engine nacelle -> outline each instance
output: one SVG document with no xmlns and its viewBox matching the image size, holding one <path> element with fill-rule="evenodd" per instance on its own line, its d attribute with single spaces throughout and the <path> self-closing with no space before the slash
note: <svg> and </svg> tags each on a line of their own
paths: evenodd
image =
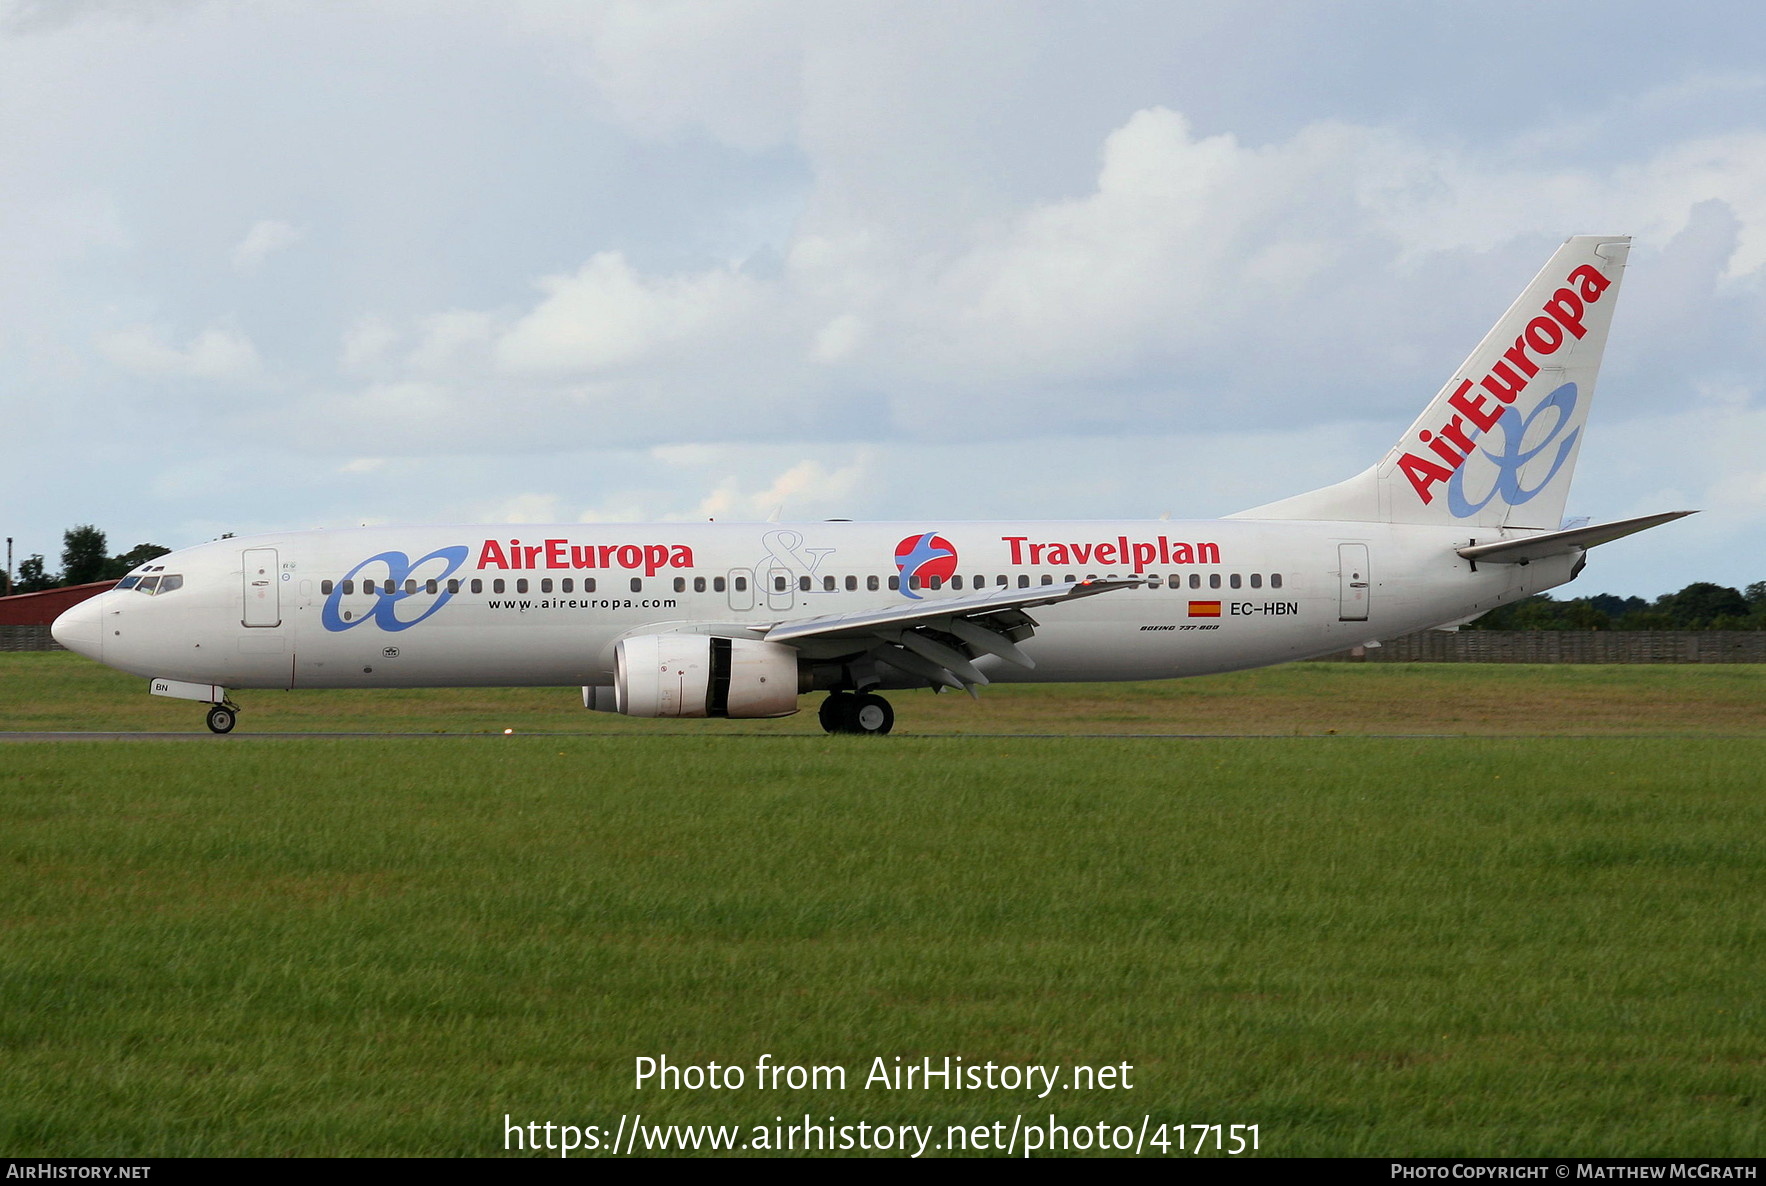
<svg viewBox="0 0 1766 1186">
<path fill-rule="evenodd" d="M 757 718 L 788 716 L 798 711 L 799 675 L 798 653 L 793 647 L 759 640 L 685 634 L 631 636 L 618 642 L 615 652 L 615 677 L 611 708 L 628 716 L 698 718 L 706 717 Z M 606 688 L 584 688 L 586 708 L 608 708 Z"/>
</svg>

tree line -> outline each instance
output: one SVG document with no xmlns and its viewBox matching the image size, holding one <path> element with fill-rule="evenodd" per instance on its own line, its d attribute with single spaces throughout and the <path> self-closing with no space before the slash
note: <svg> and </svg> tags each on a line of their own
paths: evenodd
<svg viewBox="0 0 1766 1186">
<path fill-rule="evenodd" d="M 74 527 L 65 532 L 60 572 L 49 572 L 44 555 L 34 554 L 19 562 L 16 580 L 8 574 L 0 580 L 9 586 L 3 590 L 5 595 L 39 592 L 51 589 L 119 578 L 141 564 L 167 553 L 172 549 L 150 543 L 142 543 L 118 555 L 109 555 L 106 533 L 89 524 Z"/>
<path fill-rule="evenodd" d="M 1559 601 L 1548 594 L 1537 594 L 1492 611 L 1462 628 L 1494 630 L 1766 630 L 1766 581 L 1752 583 L 1742 590 L 1709 582 L 1697 582 L 1652 600 L 1604 594 Z"/>
<path fill-rule="evenodd" d="M 1738 589 L 1700 581 L 1647 602 L 1644 598 L 1602 594 L 1559 601 L 1544 592 L 1489 612 L 1463 628 L 1490 630 L 1766 630 L 1766 580 Z M 89 523 L 65 531 L 60 572 L 48 572 L 43 555 L 34 554 L 19 564 L 17 578 L 5 593 L 28 593 L 122 577 L 136 567 L 171 551 L 157 544 L 143 543 L 115 556 L 109 555 L 106 534 Z"/>
</svg>

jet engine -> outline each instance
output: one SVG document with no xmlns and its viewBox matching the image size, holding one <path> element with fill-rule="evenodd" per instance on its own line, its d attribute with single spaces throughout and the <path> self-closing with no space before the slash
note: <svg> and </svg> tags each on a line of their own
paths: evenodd
<svg viewBox="0 0 1766 1186">
<path fill-rule="evenodd" d="M 629 637 L 618 642 L 615 652 L 615 684 L 611 687 L 584 687 L 584 707 L 642 717 L 703 718 L 760 718 L 788 716 L 798 711 L 799 677 L 798 652 L 790 646 L 758 640 L 687 634 L 661 634 Z"/>
</svg>

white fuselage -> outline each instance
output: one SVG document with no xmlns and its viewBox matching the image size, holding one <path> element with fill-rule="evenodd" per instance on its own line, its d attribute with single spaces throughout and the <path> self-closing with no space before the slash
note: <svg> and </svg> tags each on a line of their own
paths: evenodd
<svg viewBox="0 0 1766 1186">
<path fill-rule="evenodd" d="M 992 681 L 1037 682 L 1172 678 L 1241 669 L 1310 657 L 1468 617 L 1571 579 L 1581 553 L 1528 564 L 1472 564 L 1454 552 L 1470 540 L 1464 528 L 1357 522 L 1203 521 L 974 522 L 937 526 L 846 522 L 371 528 L 224 539 L 160 557 L 151 575 L 183 577 L 176 589 L 144 595 L 138 587 L 114 589 L 76 608 L 56 631 L 83 653 L 136 675 L 242 688 L 606 685 L 613 675 L 615 645 L 624 637 L 675 631 L 764 630 L 776 623 L 943 599 L 1091 577 L 1141 577 L 1147 584 L 1032 610 L 1038 629 L 1022 644 L 1033 670 L 984 656 L 976 664 Z M 941 556 L 929 561 L 897 553 L 913 538 L 936 539 Z M 805 644 L 805 661 L 836 657 L 841 643 Z M 884 686 L 923 686 L 924 681 L 889 674 Z"/>
</svg>

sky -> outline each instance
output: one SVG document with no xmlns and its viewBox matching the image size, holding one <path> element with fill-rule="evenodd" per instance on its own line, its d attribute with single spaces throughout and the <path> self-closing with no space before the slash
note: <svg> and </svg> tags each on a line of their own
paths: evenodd
<svg viewBox="0 0 1766 1186">
<path fill-rule="evenodd" d="M 1766 18 L 1751 3 L 1520 3 L 883 0 L 420 3 L 251 0 L 0 0 L 0 534 L 56 565 L 66 527 L 95 523 L 118 552 L 143 541 L 177 548 L 230 533 L 390 523 L 507 523 L 846 517 L 938 524 L 966 519 L 1214 517 L 1349 477 L 1384 453 L 1563 238 L 1582 232 L 1636 236 L 1568 511 L 1600 521 L 1684 508 L 1703 514 L 1599 549 L 1569 594 L 1655 595 L 1701 579 L 1739 586 L 1766 578 Z"/>
</svg>

